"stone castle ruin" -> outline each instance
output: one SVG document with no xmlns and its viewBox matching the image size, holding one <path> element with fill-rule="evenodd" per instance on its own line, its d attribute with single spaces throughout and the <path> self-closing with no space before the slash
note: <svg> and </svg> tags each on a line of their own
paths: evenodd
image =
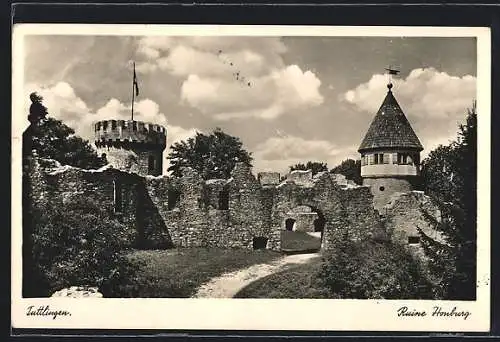
<svg viewBox="0 0 500 342">
<path fill-rule="evenodd" d="M 162 175 L 162 153 L 165 148 L 167 131 L 164 127 L 137 121 L 102 121 L 95 124 L 95 143 L 100 153 L 105 153 L 110 164 L 98 170 L 83 170 L 33 156 L 29 159 L 30 192 L 33 203 L 41 206 L 47 201 L 62 206 L 73 196 L 85 196 L 137 231 L 135 244 L 140 248 L 201 247 L 267 249 L 283 251 L 306 249 L 330 249 L 338 239 L 388 239 L 410 245 L 419 246 L 417 227 L 422 228 L 428 235 L 437 237 L 427 225 L 421 212 L 422 205 L 433 213 L 439 214 L 427 196 L 412 189 L 418 175 L 419 153 L 423 148 L 391 92 L 391 86 L 387 95 L 359 149 L 361 154 L 363 185 L 359 186 L 341 175 L 324 172 L 313 175 L 311 171 L 292 171 L 283 180 L 277 172 L 263 172 L 255 176 L 250 168 L 238 163 L 228 179 L 203 180 L 193 169 L 185 168 L 179 178 Z"/>
</svg>

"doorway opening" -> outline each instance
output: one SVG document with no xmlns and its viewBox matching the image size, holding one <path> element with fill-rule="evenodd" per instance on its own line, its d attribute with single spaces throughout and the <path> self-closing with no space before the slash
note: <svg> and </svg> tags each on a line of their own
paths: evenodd
<svg viewBox="0 0 500 342">
<path fill-rule="evenodd" d="M 289 231 L 291 231 L 295 230 L 295 228 L 296 220 L 291 218 L 287 218 L 285 222 L 285 229 Z"/>
<path fill-rule="evenodd" d="M 268 240 L 268 238 L 264 237 L 254 237 L 253 240 L 253 248 L 254 250 L 261 249 L 266 249 Z"/>
</svg>

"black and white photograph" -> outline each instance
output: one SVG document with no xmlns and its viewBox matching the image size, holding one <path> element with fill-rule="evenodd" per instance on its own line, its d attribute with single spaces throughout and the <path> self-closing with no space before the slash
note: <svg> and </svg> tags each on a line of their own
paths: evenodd
<svg viewBox="0 0 500 342">
<path fill-rule="evenodd" d="M 17 288 L 19 321 L 55 326 L 77 320 L 77 306 L 108 302 L 110 308 L 91 314 L 104 317 L 124 315 L 136 323 L 166 302 L 204 317 L 203 327 L 225 326 L 216 317 L 232 315 L 232 304 L 256 319 L 274 317 L 319 323 L 315 328 L 327 327 L 327 316 L 319 307 L 357 308 L 344 314 L 353 321 L 365 303 L 373 313 L 389 314 L 392 323 L 417 328 L 425 319 L 434 329 L 489 328 L 489 196 L 489 156 L 489 57 L 482 57 L 488 30 L 460 28 L 457 32 L 406 28 L 342 30 L 272 27 L 255 30 L 226 27 L 180 26 L 96 28 L 91 25 L 67 25 L 67 29 L 54 24 L 23 31 L 15 39 L 13 138 L 17 143 L 12 166 L 19 180 L 13 187 L 13 205 L 18 204 L 13 226 L 13 288 Z M 149 307 L 132 312 L 109 303 L 139 304 L 146 299 Z M 377 322 L 357 322 L 376 331 Z M 241 311 L 232 318 L 245 317 Z"/>
</svg>

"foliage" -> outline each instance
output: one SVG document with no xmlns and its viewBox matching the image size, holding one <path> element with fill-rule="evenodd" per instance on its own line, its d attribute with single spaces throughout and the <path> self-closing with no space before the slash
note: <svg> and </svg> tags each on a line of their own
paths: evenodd
<svg viewBox="0 0 500 342">
<path fill-rule="evenodd" d="M 232 170 L 239 161 L 251 167 L 252 156 L 242 147 L 243 145 L 239 138 L 231 136 L 225 133 L 219 128 L 218 128 L 208 135 L 197 132 L 196 136 L 180 142 L 174 143 L 171 147 L 171 151 L 168 156 L 171 166 L 167 169 L 176 177 L 181 177 L 183 167 L 190 167 L 197 171 L 203 179 L 229 178 Z"/>
<path fill-rule="evenodd" d="M 360 185 L 362 184 L 361 169 L 361 164 L 360 160 L 346 159 L 339 164 L 331 170 L 332 173 L 344 175 L 347 179 L 354 181 L 356 184 Z"/>
<path fill-rule="evenodd" d="M 445 297 L 451 299 L 475 299 L 476 269 L 476 222 L 477 214 L 476 210 L 477 196 L 476 191 L 477 185 L 477 115 L 475 103 L 468 111 L 465 124 L 460 124 L 457 139 L 447 146 L 440 146 L 429 154 L 428 158 L 423 161 L 423 172 L 425 191 L 434 198 L 439 205 L 442 213 L 442 220 L 438 221 L 430 215 L 425 215 L 427 221 L 437 230 L 444 235 L 447 243 L 444 245 L 425 238 L 425 234 L 421 232 L 423 238 L 425 251 L 430 260 L 430 268 L 438 277 L 443 287 Z"/>
<path fill-rule="evenodd" d="M 128 229 L 99 206 L 82 197 L 78 197 L 63 206 L 54 206 L 47 211 L 34 210 L 35 225 L 32 235 L 32 256 L 37 269 L 38 276 L 42 278 L 44 286 L 40 288 L 42 295 L 47 296 L 60 289 L 70 286 L 97 286 L 106 298 L 113 295 L 120 284 L 126 279 L 133 277 L 134 269 L 124 256 L 123 252 L 133 239 L 135 232 Z"/>
<path fill-rule="evenodd" d="M 322 280 L 324 288 L 328 289 L 331 298 L 372 299 L 432 299 L 432 286 L 422 274 L 420 266 L 402 246 L 386 241 L 375 241 L 371 240 L 353 241 L 345 240 L 340 242 L 331 250 L 326 251 L 323 257 L 323 264 L 317 276 Z"/>
<path fill-rule="evenodd" d="M 312 170 L 312 174 L 314 175 L 320 172 L 327 171 L 328 171 L 328 168 L 327 163 L 325 163 L 314 161 L 308 161 L 306 164 L 300 163 L 290 166 L 290 171 L 299 170 L 304 170 L 304 171 L 308 170 Z"/>
<path fill-rule="evenodd" d="M 37 152 L 39 157 L 56 160 L 63 164 L 88 169 L 96 169 L 106 164 L 106 160 L 99 157 L 89 142 L 76 135 L 74 130 L 59 120 L 47 116 L 47 109 L 42 103 L 43 98 L 35 93 L 29 95 L 33 102 L 30 108 L 29 119 L 31 123 L 24 136 L 25 153 L 30 153 L 34 148 Z"/>
<path fill-rule="evenodd" d="M 43 101 L 43 97 L 39 95 L 35 92 L 34 92 L 30 94 L 30 100 L 33 102 L 31 103 L 28 118 L 31 124 L 36 124 L 40 122 L 41 120 L 45 119 L 48 114 L 47 109 L 43 104 L 42 101 Z"/>
<path fill-rule="evenodd" d="M 70 165 L 86 169 L 96 169 L 106 164 L 105 160 L 100 158 L 87 140 L 85 140 L 78 136 L 74 135 L 74 130 L 60 121 L 53 118 L 48 118 L 43 120 L 36 126 L 32 128 L 32 149 L 35 149 L 41 158 L 54 159 L 65 165 Z"/>
<path fill-rule="evenodd" d="M 187 298 L 192 296 L 200 286 L 214 277 L 220 276 L 224 273 L 238 270 L 252 265 L 270 262 L 280 257 L 279 253 L 267 250 L 198 248 L 178 248 L 180 249 L 145 251 L 134 251 L 128 254 L 128 259 L 138 267 L 137 279 L 131 279 L 123 283 L 121 288 L 115 294 L 124 297 L 149 298 Z"/>
</svg>

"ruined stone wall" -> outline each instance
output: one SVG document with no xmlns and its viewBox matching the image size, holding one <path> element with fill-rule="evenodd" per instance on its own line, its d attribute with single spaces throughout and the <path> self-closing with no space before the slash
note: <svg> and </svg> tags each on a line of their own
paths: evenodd
<svg viewBox="0 0 500 342">
<path fill-rule="evenodd" d="M 262 172 L 258 174 L 258 178 L 259 182 L 263 185 L 277 185 L 279 184 L 281 179 L 280 177 L 280 173 L 276 172 Z"/>
<path fill-rule="evenodd" d="M 112 216 L 122 222 L 127 226 L 136 228 L 140 181 L 140 177 L 133 174 L 125 173 L 107 167 L 100 170 L 84 170 L 74 167 L 61 165 L 56 161 L 37 158 L 31 161 L 32 168 L 26 173 L 31 179 L 31 186 L 26 190 L 31 204 L 33 206 L 46 211 L 52 208 L 63 208 L 70 203 L 82 199 L 98 205 Z M 132 245 L 138 241 L 131 241 Z"/>
<path fill-rule="evenodd" d="M 124 148 L 118 145 L 116 147 L 110 146 L 102 146 L 97 149 L 99 155 L 106 154 L 106 159 L 110 165 L 117 169 L 124 171 L 138 174 L 143 176 L 150 175 L 156 176 L 161 175 L 163 166 L 163 151 L 161 150 L 147 149 L 139 146 Z M 150 170 L 150 157 L 154 160 L 154 166 Z"/>
<path fill-rule="evenodd" d="M 369 187 L 354 185 L 343 177 L 325 172 L 313 176 L 289 178 L 278 185 L 262 185 L 252 173 L 250 168 L 239 163 L 233 171 L 230 178 L 204 181 L 193 169 L 185 168 L 181 178 L 142 176 L 107 167 L 91 171 L 60 165 L 52 161 L 39 160 L 31 177 L 35 185 L 32 192 L 33 199 L 38 203 L 46 202 L 62 206 L 73 197 L 83 196 L 100 205 L 129 226 L 137 229 L 136 245 L 143 248 L 196 247 L 241 248 L 253 248 L 254 238 L 267 238 L 266 248 L 276 250 L 281 249 L 281 232 L 286 229 L 285 222 L 288 217 L 298 221 L 299 230 L 311 232 L 315 229 L 315 220 L 320 219 L 323 225 L 322 234 L 322 248 L 332 248 L 337 240 L 347 238 L 356 240 L 366 237 L 382 239 L 388 238 L 383 224 L 385 220 L 392 238 L 402 243 L 407 243 L 407 236 L 414 233 L 415 224 L 424 225 L 418 211 L 426 199 L 415 192 L 397 197 L 384 210 L 382 216 L 373 206 L 373 197 Z M 120 191 L 120 205 L 117 211 L 117 191 Z"/>
<path fill-rule="evenodd" d="M 442 241 L 442 235 L 425 219 L 423 211 L 425 211 L 437 220 L 440 220 L 440 212 L 438 206 L 432 201 L 430 197 L 419 191 L 413 191 L 411 192 L 394 194 L 389 203 L 382 210 L 386 220 L 386 228 L 391 237 L 394 242 L 402 244 L 408 244 L 410 238 L 419 236 L 417 228 L 420 228 L 427 235 L 437 241 Z"/>
</svg>

